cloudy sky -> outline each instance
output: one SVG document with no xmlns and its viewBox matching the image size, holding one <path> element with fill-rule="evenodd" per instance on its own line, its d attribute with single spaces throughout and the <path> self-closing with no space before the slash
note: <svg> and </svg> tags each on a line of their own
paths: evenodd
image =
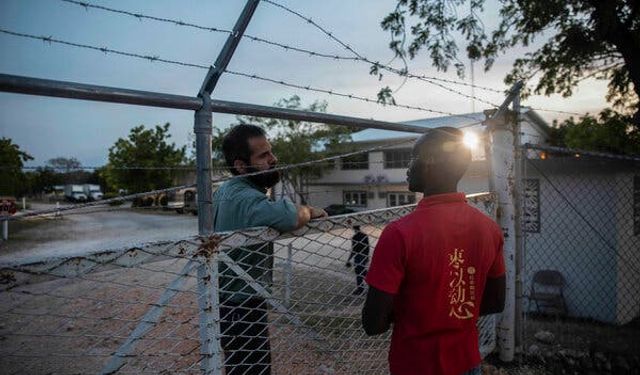
<svg viewBox="0 0 640 375">
<path fill-rule="evenodd" d="M 193 130 L 193 112 L 185 111 L 0 93 L 0 137 L 8 137 L 36 158 L 29 165 L 44 165 L 48 159 L 60 156 L 77 158 L 85 165 L 101 165 L 107 162 L 108 148 L 120 137 L 125 137 L 131 128 L 140 124 L 148 126 L 170 122 L 173 141 L 179 145 L 188 144 Z M 0 5 L 0 29 L 118 50 L 207 66 L 214 61 L 228 34 L 199 30 L 91 9 L 59 0 L 1 0 Z M 0 73 L 195 96 L 206 73 L 204 69 L 171 65 L 17 37 L 0 33 Z M 382 81 L 368 74 L 369 66 L 363 63 L 315 58 L 244 39 L 236 51 L 229 69 L 310 86 L 373 98 L 382 86 L 401 87 L 402 79 L 387 73 Z M 277 0 L 282 4 L 310 17 L 370 60 L 386 62 L 393 58 L 387 46 L 390 37 L 379 26 L 381 19 L 393 9 L 396 0 Z M 423 111 L 385 107 L 224 74 L 212 96 L 217 99 L 269 105 L 281 98 L 297 94 L 307 103 L 327 99 L 331 113 L 393 121 L 402 121 L 437 116 Z M 242 0 L 111 0 L 90 0 L 94 4 L 164 18 L 174 19 L 215 28 L 231 29 L 244 4 Z M 348 56 L 349 52 L 305 22 L 268 3 L 261 2 L 247 30 L 248 34 L 290 45 L 325 53 Z M 473 107 L 471 100 L 420 81 L 410 80 L 395 95 L 397 102 L 452 113 L 469 113 Z M 585 81 L 568 100 L 560 97 L 531 97 L 524 105 L 575 112 L 594 112 L 604 107 L 605 82 Z M 527 51 L 518 49 L 498 60 L 491 72 L 485 73 L 477 66 L 475 72 L 476 84 L 505 90 L 502 79 L 516 57 Z M 430 66 L 424 54 L 409 64 L 411 73 L 457 79 L 453 72 L 438 72 Z M 496 21 L 497 5 L 489 1 L 483 21 L 490 28 Z M 495 103 L 502 102 L 502 94 L 476 90 L 476 96 Z M 214 115 L 214 126 L 227 127 L 236 117 L 228 115 Z M 539 112 L 548 121 L 564 116 L 551 112 Z M 471 89 L 461 86 L 450 86 L 469 94 Z M 476 101 L 475 109 L 479 111 L 488 107 Z"/>
</svg>

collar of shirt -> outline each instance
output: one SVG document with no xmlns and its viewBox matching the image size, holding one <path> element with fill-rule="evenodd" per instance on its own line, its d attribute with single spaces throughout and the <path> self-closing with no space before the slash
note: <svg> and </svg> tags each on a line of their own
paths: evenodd
<svg viewBox="0 0 640 375">
<path fill-rule="evenodd" d="M 457 193 L 452 193 L 438 194 L 426 197 L 422 199 L 419 203 L 417 208 L 420 209 L 430 207 L 438 204 L 453 203 L 461 203 L 466 202 L 466 198 L 464 193 L 456 192 Z"/>
<path fill-rule="evenodd" d="M 237 177 L 238 182 L 246 185 L 249 187 L 259 191 L 265 194 L 267 193 L 268 189 L 266 188 L 261 188 L 251 181 L 249 177 Z"/>
</svg>

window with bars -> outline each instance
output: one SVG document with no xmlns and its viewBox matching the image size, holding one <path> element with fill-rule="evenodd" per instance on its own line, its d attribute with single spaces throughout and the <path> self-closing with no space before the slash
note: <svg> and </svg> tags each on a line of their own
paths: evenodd
<svg viewBox="0 0 640 375">
<path fill-rule="evenodd" d="M 388 192 L 387 195 L 387 207 L 401 206 L 402 205 L 412 204 L 416 202 L 415 194 L 410 192 Z"/>
<path fill-rule="evenodd" d="M 344 191 L 343 196 L 343 204 L 346 206 L 367 207 L 367 191 Z"/>
<path fill-rule="evenodd" d="M 398 169 L 407 168 L 411 157 L 411 149 L 397 149 L 395 150 L 390 150 L 384 151 L 384 169 Z"/>
<path fill-rule="evenodd" d="M 346 170 L 352 170 L 369 169 L 369 153 L 362 153 L 342 158 L 341 159 L 341 169 Z"/>
</svg>

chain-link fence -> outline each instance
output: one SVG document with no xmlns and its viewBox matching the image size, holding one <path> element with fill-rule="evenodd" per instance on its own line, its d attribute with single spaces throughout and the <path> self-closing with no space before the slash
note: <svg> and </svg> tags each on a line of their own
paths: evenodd
<svg viewBox="0 0 640 375">
<path fill-rule="evenodd" d="M 524 339 L 528 353 L 538 358 L 560 356 L 562 360 L 553 362 L 571 367 L 575 370 L 584 369 L 607 370 L 622 373 L 640 364 L 635 363 L 640 345 L 640 207 L 640 159 L 629 157 L 596 153 L 580 153 L 566 149 L 532 146 L 524 150 L 525 155 L 523 168 L 522 195 L 524 247 L 524 262 L 522 271 L 525 321 Z"/>
<path fill-rule="evenodd" d="M 388 336 L 367 337 L 361 327 L 360 316 L 364 295 L 357 285 L 358 276 L 362 276 L 366 260 L 352 260 L 357 271 L 345 266 L 353 249 L 354 226 L 358 224 L 373 249 L 385 224 L 413 210 L 411 205 L 335 217 L 313 222 L 292 234 L 281 235 L 271 229 L 260 228 L 224 234 L 218 242 L 202 243 L 196 238 L 146 244 L 138 247 L 97 252 L 80 256 L 55 258 L 1 265 L 0 324 L 0 357 L 2 372 L 11 374 L 82 373 L 200 373 L 203 361 L 219 360 L 216 365 L 230 373 L 258 373 L 268 365 L 275 374 L 331 373 L 340 374 L 382 374 L 387 372 Z M 481 350 L 485 355 L 495 347 L 494 317 L 480 319 Z M 495 218 L 495 205 L 492 194 L 469 196 L 469 202 Z M 216 293 L 218 287 L 231 293 Z"/>
</svg>

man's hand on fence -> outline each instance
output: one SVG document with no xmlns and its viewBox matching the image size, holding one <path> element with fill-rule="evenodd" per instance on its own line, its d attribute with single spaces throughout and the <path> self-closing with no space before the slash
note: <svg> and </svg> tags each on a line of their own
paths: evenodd
<svg viewBox="0 0 640 375">
<path fill-rule="evenodd" d="M 311 213 L 311 219 L 325 218 L 329 216 L 328 215 L 326 211 L 320 208 L 309 206 Z"/>
</svg>

